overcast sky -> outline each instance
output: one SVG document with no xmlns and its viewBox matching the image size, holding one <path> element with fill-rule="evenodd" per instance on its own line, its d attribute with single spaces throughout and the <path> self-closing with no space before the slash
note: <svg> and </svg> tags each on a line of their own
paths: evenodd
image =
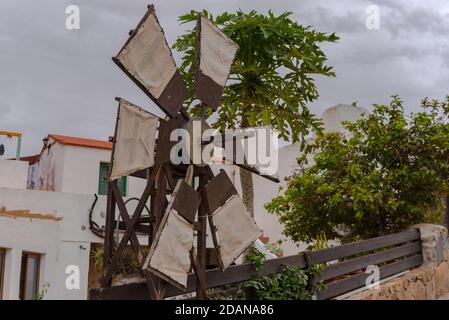
<svg viewBox="0 0 449 320">
<path fill-rule="evenodd" d="M 51 133 L 105 139 L 112 135 L 116 109 L 115 96 L 121 96 L 157 114 L 161 114 L 153 104 L 110 60 L 118 51 L 146 10 L 147 1 L 139 0 L 0 0 L 0 130 L 23 132 L 23 156 L 40 152 L 42 138 Z M 213 13 L 242 9 L 246 11 L 253 9 L 264 12 L 270 9 L 277 13 L 292 11 L 294 20 L 324 32 L 337 32 L 340 42 L 323 47 L 336 73 L 337 78 L 317 79 L 320 95 L 319 101 L 310 107 L 319 115 L 326 108 L 339 103 L 358 101 L 360 107 L 368 107 L 374 103 L 387 103 L 391 94 L 399 94 L 407 103 L 407 111 L 415 111 L 422 97 L 442 98 L 449 93 L 449 3 L 443 0 L 425 1 L 383 1 L 335 0 L 331 1 L 267 0 L 154 0 L 156 11 L 170 44 L 188 27 L 178 25 L 177 17 L 192 9 L 206 9 Z M 79 6 L 81 13 L 81 30 L 67 30 L 65 8 L 72 4 Z M 380 12 L 380 28 L 372 31 L 366 27 L 367 9 L 371 5 L 378 5 Z M 9 147 L 9 156 L 15 152 Z M 6 141 L 0 136 L 0 144 Z"/>
</svg>

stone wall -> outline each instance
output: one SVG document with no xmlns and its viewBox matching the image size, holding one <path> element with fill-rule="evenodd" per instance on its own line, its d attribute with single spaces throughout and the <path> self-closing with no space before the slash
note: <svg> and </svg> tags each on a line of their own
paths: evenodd
<svg viewBox="0 0 449 320">
<path fill-rule="evenodd" d="M 378 289 L 373 288 L 353 295 L 346 299 L 358 300 L 434 300 L 448 297 L 449 291 L 449 250 L 448 233 L 446 228 L 440 225 L 420 224 L 412 227 L 420 229 L 424 264 L 420 267 L 412 270 L 401 276 L 380 284 Z"/>
</svg>

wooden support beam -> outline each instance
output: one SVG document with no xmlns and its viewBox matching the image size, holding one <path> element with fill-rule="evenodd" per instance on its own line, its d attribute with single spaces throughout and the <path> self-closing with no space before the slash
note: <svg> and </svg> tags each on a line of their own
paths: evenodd
<svg viewBox="0 0 449 320">
<path fill-rule="evenodd" d="M 124 234 L 113 257 L 111 262 L 106 269 L 102 282 L 102 287 L 105 287 L 108 282 L 110 282 L 112 277 L 114 268 L 118 263 L 127 244 L 130 239 L 133 232 L 133 228 L 140 217 L 143 210 L 150 195 L 152 185 L 152 181 L 156 180 L 160 173 L 160 167 L 154 170 L 150 179 L 150 183 L 148 183 L 145 189 L 135 210 L 133 216 L 129 222 L 128 229 Z"/>
<path fill-rule="evenodd" d="M 196 280 L 197 287 L 196 292 L 197 298 L 202 300 L 207 299 L 206 290 L 206 278 L 205 274 L 206 268 L 206 259 L 207 251 L 206 247 L 207 225 L 207 220 L 208 214 L 207 209 L 206 202 L 204 198 L 204 189 L 209 180 L 209 175 L 204 174 L 199 177 L 199 185 L 198 190 L 202 196 L 202 200 L 199 207 L 198 212 L 198 220 L 197 243 L 197 256 L 195 260 L 195 273 L 197 277 L 197 282 Z"/>
<path fill-rule="evenodd" d="M 104 249 L 103 260 L 103 264 L 104 272 L 110 265 L 113 254 L 114 248 L 114 226 L 113 224 L 115 220 L 115 208 L 116 204 L 114 195 L 111 188 L 110 189 L 108 185 L 107 192 L 107 207 L 106 211 L 105 232 Z M 111 284 L 111 279 L 106 280 L 102 280 L 102 287 L 109 287 Z M 105 271 L 102 277 L 105 278 Z"/>
<path fill-rule="evenodd" d="M 155 182 L 156 190 L 155 196 L 151 198 L 154 203 L 152 203 L 152 210 L 154 215 L 154 219 L 152 239 L 155 239 L 168 203 L 166 195 L 167 185 L 167 174 L 171 174 L 167 169 L 167 164 L 161 165 L 161 174 L 157 178 Z M 167 285 L 166 281 L 157 276 L 153 274 L 149 274 L 148 277 L 150 277 L 154 285 L 155 291 L 156 299 L 160 300 L 164 298 Z"/>
<path fill-rule="evenodd" d="M 201 296 L 204 300 L 207 296 L 207 285 L 205 277 L 205 273 L 202 269 L 196 254 L 195 255 L 194 250 L 193 248 L 190 252 L 190 257 L 192 266 L 195 273 L 197 282 L 196 286 L 197 290 L 197 299 L 200 299 L 198 292 L 201 291 L 200 297 Z"/>
<path fill-rule="evenodd" d="M 149 225 L 143 224 L 139 222 L 134 226 L 134 230 L 136 233 L 147 234 L 150 232 L 151 228 L 151 224 Z M 127 225 L 122 221 L 120 221 L 118 222 L 119 226 L 119 230 L 124 231 L 128 230 L 127 229 Z M 116 227 L 117 223 L 116 220 L 114 224 Z"/>
<path fill-rule="evenodd" d="M 126 224 L 127 228 L 126 232 L 130 232 L 130 237 L 132 248 L 138 259 L 140 264 L 142 260 L 142 256 L 140 252 L 140 247 L 136 233 L 134 229 L 134 226 L 130 227 L 130 220 L 128 212 L 125 204 L 123 200 L 119 189 L 116 183 L 109 183 L 110 186 L 114 194 L 115 199 L 116 199 L 120 214 L 122 217 L 124 223 Z"/>
</svg>

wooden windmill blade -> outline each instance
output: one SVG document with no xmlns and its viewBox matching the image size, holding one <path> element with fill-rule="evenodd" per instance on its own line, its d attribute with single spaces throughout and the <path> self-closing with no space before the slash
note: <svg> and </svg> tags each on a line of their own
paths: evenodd
<svg viewBox="0 0 449 320">
<path fill-rule="evenodd" d="M 186 119 L 180 114 L 172 119 L 164 120 L 160 120 L 159 132 L 157 142 L 156 163 L 159 164 L 170 162 L 170 155 L 172 148 L 179 142 L 171 140 L 171 135 L 173 131 L 177 129 L 182 128 L 185 123 L 186 123 Z"/>
<path fill-rule="evenodd" d="M 131 78 L 133 82 L 141 88 L 168 116 L 172 118 L 176 117 L 181 108 L 186 96 L 187 92 L 185 84 L 182 79 L 181 74 L 177 68 L 170 48 L 166 40 L 163 30 L 158 21 L 153 5 L 150 5 L 147 12 L 137 26 L 132 32 L 128 40 L 116 56 L 111 59 Z"/>
<path fill-rule="evenodd" d="M 193 225 L 200 202 L 200 194 L 183 180 L 179 180 L 175 188 L 149 252 L 142 267 L 174 285 L 182 289 L 187 287 L 187 277 L 191 267 L 190 253 L 193 247 L 194 234 Z"/>
<path fill-rule="evenodd" d="M 160 119 L 156 116 L 129 102 L 120 98 L 116 98 L 119 104 L 117 116 L 116 127 L 113 142 L 113 148 L 111 156 L 111 167 L 109 180 L 114 180 L 154 166 L 155 162 L 155 141 Z"/>
<path fill-rule="evenodd" d="M 218 253 L 218 261 L 221 269 L 224 270 L 231 264 L 255 241 L 262 235 L 262 232 L 256 223 L 254 219 L 247 210 L 243 202 L 233 184 L 223 169 L 219 174 L 212 179 L 205 187 L 206 200 L 209 212 L 209 219 L 213 241 Z"/>
<path fill-rule="evenodd" d="M 218 107 L 233 63 L 238 51 L 239 47 L 236 43 L 226 36 L 222 31 L 203 15 L 198 14 L 196 30 L 196 57 L 195 72 L 194 95 L 206 105 L 210 107 L 215 111 Z M 265 168 L 256 166 L 249 165 L 245 162 L 239 162 L 234 156 L 227 161 L 253 173 L 277 183 L 280 180 L 276 177 L 265 173 Z M 230 137 L 234 142 L 236 148 L 241 150 L 241 144 L 237 141 L 248 137 L 243 136 L 237 137 Z M 214 145 L 224 145 L 224 140 L 220 142 L 214 141 Z M 229 136 L 224 138 L 229 141 Z"/>
<path fill-rule="evenodd" d="M 198 15 L 196 30 L 196 53 L 195 76 L 194 93 L 195 97 L 214 110 L 218 108 L 231 68 L 239 48 L 237 44 L 225 35 L 222 31 L 203 15 Z"/>
</svg>

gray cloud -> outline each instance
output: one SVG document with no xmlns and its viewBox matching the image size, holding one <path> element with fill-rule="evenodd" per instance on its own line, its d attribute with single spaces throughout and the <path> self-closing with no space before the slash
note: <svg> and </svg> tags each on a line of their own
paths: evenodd
<svg viewBox="0 0 449 320">
<path fill-rule="evenodd" d="M 133 29 L 145 11 L 147 2 L 139 0 L 120 1 L 116 0 L 1 0 L 0 5 L 0 129 L 24 132 L 24 155 L 39 152 L 42 138 L 49 133 L 55 133 L 105 139 L 112 134 L 116 107 L 114 96 L 121 96 L 157 114 L 162 114 L 153 104 L 110 60 L 126 39 L 129 30 Z M 442 97 L 447 93 L 447 73 L 449 65 L 447 34 L 449 26 L 446 18 L 449 8 L 443 0 L 428 1 L 424 4 L 419 1 L 362 1 L 358 0 L 318 1 L 264 0 L 260 1 L 240 0 L 217 1 L 197 0 L 159 0 L 154 3 L 170 44 L 189 26 L 180 26 L 176 17 L 192 9 L 199 10 L 205 8 L 215 14 L 227 11 L 255 9 L 264 12 L 271 8 L 275 12 L 292 11 L 296 20 L 324 32 L 336 32 L 341 38 L 339 43 L 324 46 L 331 65 L 335 67 L 337 78 L 317 78 L 321 96 L 319 101 L 311 106 L 316 113 L 321 113 L 325 108 L 338 103 L 350 103 L 356 100 L 364 107 L 377 102 L 388 102 L 391 94 L 400 94 L 410 105 L 409 111 L 414 110 L 423 96 Z M 69 31 L 65 29 L 65 7 L 70 4 L 79 5 L 81 10 L 81 30 Z M 373 31 L 365 28 L 366 7 L 373 4 L 379 5 L 381 14 L 381 29 Z M 178 63 L 180 57 L 175 53 Z"/>
</svg>

